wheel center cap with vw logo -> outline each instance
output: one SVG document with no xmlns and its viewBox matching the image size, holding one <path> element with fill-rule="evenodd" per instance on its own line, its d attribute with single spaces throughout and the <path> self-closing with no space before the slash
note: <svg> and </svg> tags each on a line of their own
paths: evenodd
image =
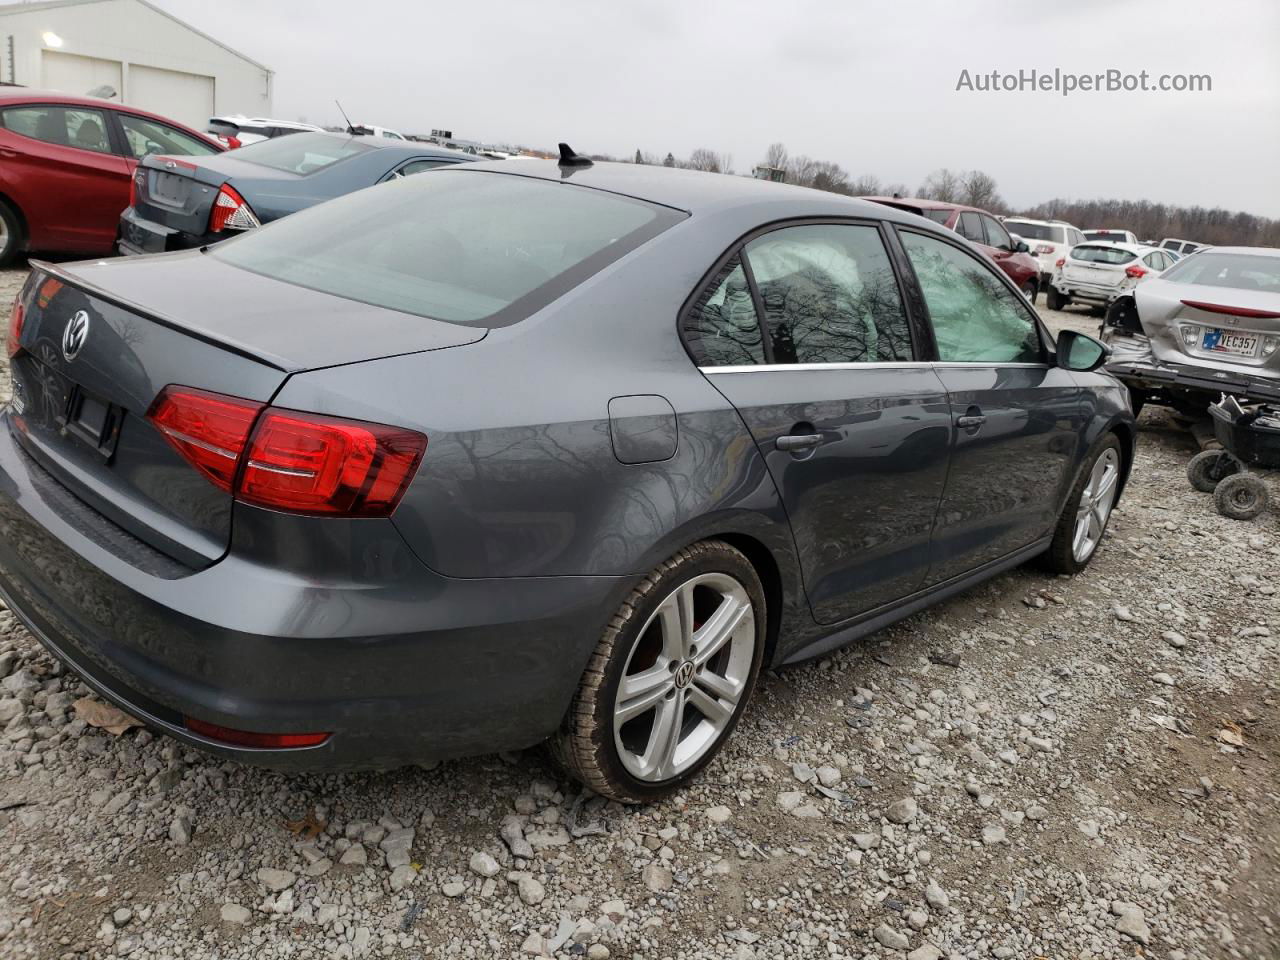
<svg viewBox="0 0 1280 960">
<path fill-rule="evenodd" d="M 677 688 L 682 688 L 688 685 L 691 681 L 694 675 L 695 667 L 692 661 L 686 660 L 681 663 L 677 668 L 674 675 L 674 681 Z"/>
<path fill-rule="evenodd" d="M 75 313 L 64 329 L 61 345 L 62 353 L 65 360 L 69 362 L 75 359 L 83 348 L 89 331 L 90 319 L 87 311 L 81 310 Z"/>
</svg>

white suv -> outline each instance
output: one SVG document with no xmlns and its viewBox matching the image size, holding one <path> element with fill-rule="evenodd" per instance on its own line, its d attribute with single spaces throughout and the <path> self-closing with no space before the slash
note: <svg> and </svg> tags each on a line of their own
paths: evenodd
<svg viewBox="0 0 1280 960">
<path fill-rule="evenodd" d="M 232 148 L 298 132 L 324 132 L 322 127 L 302 122 L 279 120 L 268 118 L 250 118 L 239 114 L 210 118 L 205 131 Z"/>
<path fill-rule="evenodd" d="M 1028 244 L 1031 254 L 1037 259 L 1040 269 L 1039 289 L 1047 290 L 1057 261 L 1072 247 L 1082 242 L 1084 238 L 1081 231 L 1072 225 L 1063 221 L 1051 221 L 1035 220 L 1016 217 L 1006 217 L 1003 222 L 1008 230 L 1019 235 Z"/>
</svg>

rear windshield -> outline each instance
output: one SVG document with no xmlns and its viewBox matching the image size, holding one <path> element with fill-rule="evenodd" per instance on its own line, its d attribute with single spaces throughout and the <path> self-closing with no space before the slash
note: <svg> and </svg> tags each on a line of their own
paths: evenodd
<svg viewBox="0 0 1280 960">
<path fill-rule="evenodd" d="M 1086 239 L 1095 240 L 1102 240 L 1122 242 L 1127 240 L 1126 234 L 1122 232 L 1118 231 L 1094 230 L 1096 231 L 1083 231 L 1083 235 Z"/>
<path fill-rule="evenodd" d="M 377 148 L 346 136 L 321 133 L 305 133 L 299 135 L 257 142 L 236 150 L 234 158 L 281 171 L 305 175 L 322 169 L 351 156 Z M 244 131 L 268 135 L 268 130 L 242 127 Z"/>
<path fill-rule="evenodd" d="M 1161 279 L 1182 283 L 1272 292 L 1280 292 L 1280 256 L 1216 252 L 1210 250 L 1198 252 L 1181 260 L 1161 275 Z"/>
<path fill-rule="evenodd" d="M 923 216 L 937 223 L 945 226 L 951 214 L 951 210 L 941 209 L 925 209 L 921 211 Z"/>
<path fill-rule="evenodd" d="M 552 181 L 498 173 L 443 171 L 429 177 L 412 177 L 375 186 L 317 206 L 211 248 L 210 255 L 255 273 L 360 302 L 445 321 L 499 326 L 513 322 L 557 298 L 601 268 L 684 217 L 684 213 L 614 194 Z"/>
<path fill-rule="evenodd" d="M 1065 239 L 1064 228 L 1046 224 L 1041 224 L 1011 219 L 1007 219 L 1003 222 L 1007 228 L 1017 233 L 1025 239 L 1047 241 L 1057 243 L 1063 243 Z"/>
<path fill-rule="evenodd" d="M 1115 247 L 1096 245 L 1081 245 L 1073 248 L 1070 254 L 1071 258 L 1080 261 L 1115 265 L 1127 263 L 1135 259 L 1136 255 L 1132 252 Z"/>
</svg>

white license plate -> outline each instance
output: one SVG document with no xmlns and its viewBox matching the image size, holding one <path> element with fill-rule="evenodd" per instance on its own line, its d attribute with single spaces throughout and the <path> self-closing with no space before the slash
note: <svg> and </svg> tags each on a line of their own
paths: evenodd
<svg viewBox="0 0 1280 960">
<path fill-rule="evenodd" d="M 1205 351 L 1224 353 L 1241 356 L 1252 357 L 1256 355 L 1259 339 L 1256 335 L 1245 334 L 1217 329 L 1206 329 L 1203 334 L 1202 347 Z"/>
</svg>

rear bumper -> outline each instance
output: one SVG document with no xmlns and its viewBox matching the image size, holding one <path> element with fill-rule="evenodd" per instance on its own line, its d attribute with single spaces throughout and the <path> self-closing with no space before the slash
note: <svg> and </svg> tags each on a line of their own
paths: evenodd
<svg viewBox="0 0 1280 960">
<path fill-rule="evenodd" d="M 207 569 L 176 578 L 150 575 L 105 548 L 100 525 L 90 537 L 65 501 L 46 492 L 52 479 L 14 442 L 6 416 L 0 418 L 0 597 L 46 647 L 107 698 L 155 729 L 209 752 L 246 762 L 288 770 L 383 769 L 440 758 L 527 747 L 549 736 L 558 726 L 603 626 L 634 580 L 590 577 L 460 580 L 441 577 L 414 560 L 384 587 L 378 583 L 319 583 L 229 555 Z M 321 746 L 287 750 L 232 747 L 193 733 L 184 726 L 184 715 L 228 728 L 269 733 L 333 732 Z"/>
<path fill-rule="evenodd" d="M 190 249 L 205 245 L 221 238 L 192 235 L 139 216 L 133 207 L 128 207 L 122 213 L 119 221 L 117 245 L 118 252 L 125 255 L 133 255 Z"/>
<path fill-rule="evenodd" d="M 1142 360 L 1114 360 L 1106 365 L 1105 370 L 1130 386 L 1140 389 L 1204 393 L 1216 397 L 1224 393 L 1257 401 L 1280 401 L 1280 379 L 1254 377 L 1240 372 L 1162 361 L 1150 357 Z"/>
<path fill-rule="evenodd" d="M 1052 282 L 1053 287 L 1060 293 L 1074 300 L 1093 302 L 1101 304 L 1108 304 L 1122 295 L 1131 292 L 1132 287 L 1097 284 L 1069 280 L 1062 277 L 1056 277 Z"/>
</svg>

